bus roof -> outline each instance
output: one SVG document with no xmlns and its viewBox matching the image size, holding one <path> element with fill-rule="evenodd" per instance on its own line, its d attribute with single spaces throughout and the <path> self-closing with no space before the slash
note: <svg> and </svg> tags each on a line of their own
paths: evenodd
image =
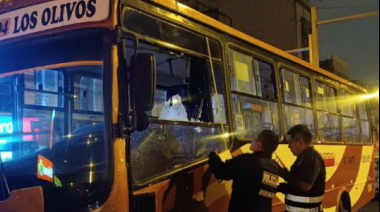
<svg viewBox="0 0 380 212">
<path fill-rule="evenodd" d="M 230 35 L 250 43 L 275 54 L 301 65 L 314 71 L 358 90 L 367 93 L 367 90 L 351 82 L 336 75 L 321 68 L 313 66 L 313 65 L 305 61 L 282 50 L 250 36 L 244 33 L 222 23 L 206 15 L 187 6 L 176 1 L 170 0 L 149 0 L 161 5 L 202 23 L 221 31 L 228 33 Z"/>
</svg>

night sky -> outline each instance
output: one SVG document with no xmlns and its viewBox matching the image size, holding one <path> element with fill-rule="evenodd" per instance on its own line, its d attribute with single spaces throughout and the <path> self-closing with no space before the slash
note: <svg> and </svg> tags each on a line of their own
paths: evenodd
<svg viewBox="0 0 380 212">
<path fill-rule="evenodd" d="M 357 79 L 367 83 L 379 83 L 379 16 L 357 20 L 352 20 L 344 22 L 319 26 L 320 52 L 321 59 L 329 58 L 333 54 L 347 61 L 349 65 L 349 71 L 352 80 Z M 311 0 L 311 4 L 318 7 L 319 20 L 324 20 L 339 17 L 375 11 L 379 10 L 379 0 Z"/>
</svg>

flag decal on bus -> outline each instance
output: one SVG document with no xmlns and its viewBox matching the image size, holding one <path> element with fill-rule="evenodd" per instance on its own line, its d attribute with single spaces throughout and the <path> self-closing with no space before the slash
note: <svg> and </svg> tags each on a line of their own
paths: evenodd
<svg viewBox="0 0 380 212">
<path fill-rule="evenodd" d="M 51 161 L 44 157 L 40 155 L 38 155 L 38 159 L 37 174 L 37 178 L 40 179 L 54 183 L 53 174 L 53 164 Z"/>
</svg>

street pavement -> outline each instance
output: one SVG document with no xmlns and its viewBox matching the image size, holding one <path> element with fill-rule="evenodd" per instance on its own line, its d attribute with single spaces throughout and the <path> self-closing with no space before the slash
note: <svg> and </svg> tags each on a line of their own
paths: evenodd
<svg viewBox="0 0 380 212">
<path fill-rule="evenodd" d="M 371 202 L 366 206 L 359 211 L 360 212 L 378 212 L 379 210 L 379 197 L 376 198 L 376 199 Z"/>
</svg>

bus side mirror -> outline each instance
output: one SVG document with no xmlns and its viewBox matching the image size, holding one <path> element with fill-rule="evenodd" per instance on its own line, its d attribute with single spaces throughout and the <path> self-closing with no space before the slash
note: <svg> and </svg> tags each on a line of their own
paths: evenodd
<svg viewBox="0 0 380 212">
<path fill-rule="evenodd" d="M 131 88 L 133 96 L 135 100 L 135 109 L 138 114 L 142 112 L 146 112 L 152 110 L 154 106 L 155 102 L 156 84 L 156 57 L 152 54 L 142 53 L 133 56 L 131 64 L 132 65 L 131 74 L 131 84 L 132 88 Z"/>
<path fill-rule="evenodd" d="M 149 117 L 145 112 L 152 110 L 155 104 L 156 82 L 156 59 L 154 55 L 145 53 L 140 53 L 132 57 L 131 68 L 131 73 L 130 80 L 132 96 L 134 101 L 135 121 L 136 131 L 142 131 L 146 130 L 149 126 Z"/>
</svg>

